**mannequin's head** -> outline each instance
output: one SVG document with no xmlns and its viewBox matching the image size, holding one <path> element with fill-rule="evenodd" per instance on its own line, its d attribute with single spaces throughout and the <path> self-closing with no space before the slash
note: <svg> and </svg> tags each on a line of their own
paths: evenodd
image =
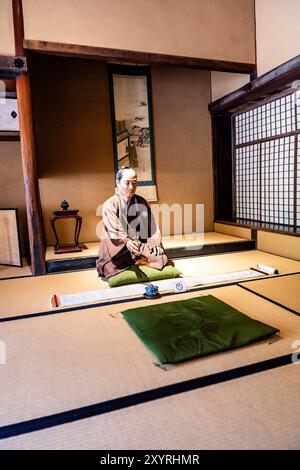
<svg viewBox="0 0 300 470">
<path fill-rule="evenodd" d="M 130 200 L 135 194 L 137 186 L 137 175 L 135 171 L 131 168 L 127 167 L 122 167 L 118 172 L 116 176 L 116 182 L 119 193 L 121 195 L 127 199 L 128 200 Z"/>
</svg>

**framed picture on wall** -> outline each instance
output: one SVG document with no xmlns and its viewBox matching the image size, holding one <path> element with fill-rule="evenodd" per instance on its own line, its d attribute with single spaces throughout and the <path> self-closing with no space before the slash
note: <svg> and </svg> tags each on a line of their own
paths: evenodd
<svg viewBox="0 0 300 470">
<path fill-rule="evenodd" d="M 20 235 L 18 215 L 18 209 L 14 208 L 5 208 L 0 210 L 0 265 L 17 266 L 22 267 L 22 262 L 20 242 Z"/>
<path fill-rule="evenodd" d="M 127 166 L 132 168 L 136 171 L 138 179 L 138 186 L 137 193 L 149 201 L 157 201 L 157 194 L 154 162 L 153 141 L 152 112 L 150 67 L 114 65 L 108 66 L 109 74 L 113 133 L 114 156 L 114 162 L 115 174 L 122 166 Z"/>
</svg>

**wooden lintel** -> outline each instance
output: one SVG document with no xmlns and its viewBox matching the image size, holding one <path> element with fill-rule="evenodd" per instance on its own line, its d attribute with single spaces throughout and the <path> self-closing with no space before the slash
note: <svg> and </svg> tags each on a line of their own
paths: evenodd
<svg viewBox="0 0 300 470">
<path fill-rule="evenodd" d="M 253 103 L 262 99 L 270 97 L 275 94 L 279 93 L 288 88 L 290 88 L 294 81 L 300 80 L 300 54 L 285 63 L 257 78 L 238 89 L 209 104 L 209 111 L 213 114 L 221 114 L 231 111 L 239 106 L 246 104 Z"/>
<path fill-rule="evenodd" d="M 165 65 L 206 70 L 227 72 L 238 73 L 251 74 L 255 72 L 256 68 L 255 64 L 251 63 L 246 63 L 234 62 L 211 59 L 196 58 L 192 57 L 172 55 L 145 52 L 117 49 L 79 45 L 33 40 L 24 40 L 24 48 L 27 50 L 48 54 L 71 57 L 76 57 L 103 60 L 111 62 L 139 64 L 145 65 Z"/>
<path fill-rule="evenodd" d="M 26 57 L 24 56 L 0 56 L 0 79 L 8 79 L 13 78 L 20 75 L 22 73 L 27 71 L 27 64 Z"/>
</svg>

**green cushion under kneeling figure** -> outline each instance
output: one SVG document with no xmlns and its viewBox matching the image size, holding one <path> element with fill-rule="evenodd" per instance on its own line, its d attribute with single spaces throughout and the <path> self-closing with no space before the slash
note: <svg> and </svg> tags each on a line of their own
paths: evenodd
<svg viewBox="0 0 300 470">
<path fill-rule="evenodd" d="M 138 266 L 133 266 L 107 279 L 110 287 L 116 287 L 126 285 L 128 284 L 148 282 L 148 279 L 144 273 L 140 270 Z"/>
<path fill-rule="evenodd" d="M 135 265 L 107 279 L 110 287 L 116 287 L 136 283 L 142 283 L 161 280 L 166 279 L 170 279 L 179 277 L 182 273 L 175 267 L 171 261 L 161 270 L 156 269 L 149 266 L 141 265 Z"/>
<path fill-rule="evenodd" d="M 182 273 L 176 268 L 175 267 L 171 261 L 169 261 L 167 265 L 161 270 L 156 269 L 146 265 L 143 265 L 139 266 L 140 271 L 146 276 L 148 281 L 156 281 L 160 280 L 176 278 L 180 276 L 181 276 Z"/>
</svg>

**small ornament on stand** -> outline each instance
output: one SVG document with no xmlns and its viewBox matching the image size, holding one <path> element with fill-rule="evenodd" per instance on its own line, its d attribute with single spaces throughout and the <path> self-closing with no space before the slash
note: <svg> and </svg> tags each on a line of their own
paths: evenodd
<svg viewBox="0 0 300 470">
<path fill-rule="evenodd" d="M 75 216 L 78 214 L 79 210 L 79 209 L 72 210 L 68 210 L 69 208 L 69 203 L 65 200 L 64 199 L 61 203 L 60 208 L 61 206 L 62 210 L 59 210 L 53 211 L 53 214 L 57 216 L 64 216 L 62 217 L 69 216 Z"/>
<path fill-rule="evenodd" d="M 66 210 L 69 208 L 69 205 L 67 201 L 65 200 L 63 200 L 60 207 L 65 211 Z"/>
</svg>

